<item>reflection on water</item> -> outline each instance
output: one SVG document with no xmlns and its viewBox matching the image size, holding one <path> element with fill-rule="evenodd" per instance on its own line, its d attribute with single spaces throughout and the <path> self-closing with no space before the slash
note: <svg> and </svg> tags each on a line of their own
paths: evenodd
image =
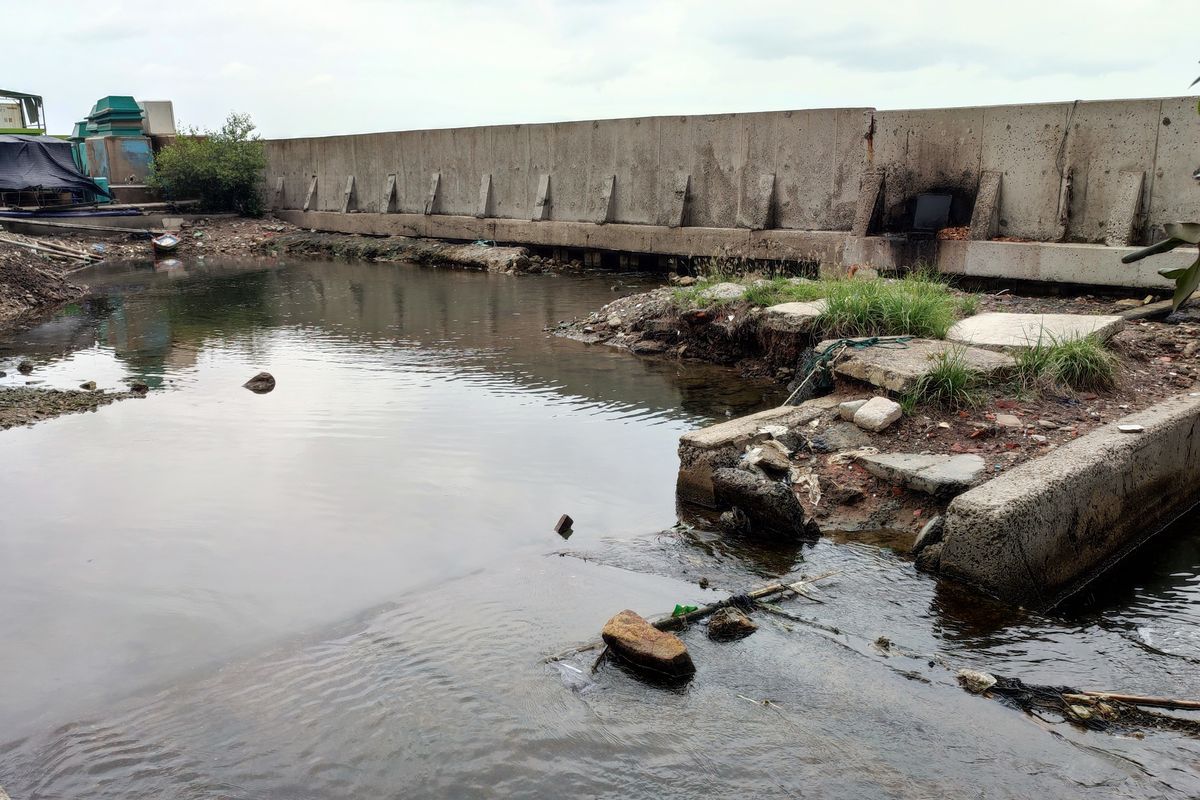
<svg viewBox="0 0 1200 800">
<path fill-rule="evenodd" d="M 146 398 L 0 435 L 3 499 L 0 556 L 8 568 L 0 588 L 0 783 L 15 797 L 375 797 L 600 796 L 629 797 L 1196 796 L 1196 742 L 1163 733 L 1141 740 L 1091 734 L 1034 720 L 955 688 L 952 669 L 930 666 L 931 656 L 1041 682 L 1190 696 L 1197 684 L 1195 535 L 1187 522 L 1083 607 L 1046 618 L 1012 611 L 921 576 L 882 539 L 768 548 L 673 525 L 676 439 L 686 429 L 779 400 L 772 388 L 749 385 L 728 371 L 637 358 L 548 336 L 542 329 L 610 301 L 612 279 L 498 276 L 391 265 L 298 264 L 109 270 L 88 277 L 96 295 L 0 346 L 0 366 L 28 357 L 46 385 L 72 386 L 89 379 L 111 389 L 135 378 L 159 388 Z M 818 602 L 788 606 L 840 633 L 771 618 L 749 639 L 721 645 L 688 631 L 699 673 L 683 692 L 662 692 L 614 668 L 590 675 L 590 658 L 547 667 L 541 657 L 592 637 L 609 615 L 626 606 L 651 613 L 784 575 L 831 573 Z M 279 379 L 274 393 L 256 396 L 239 385 L 263 368 Z M 563 511 L 575 517 L 575 534 L 566 545 L 551 529 Z M 883 634 L 910 655 L 881 655 L 870 643 Z"/>
</svg>

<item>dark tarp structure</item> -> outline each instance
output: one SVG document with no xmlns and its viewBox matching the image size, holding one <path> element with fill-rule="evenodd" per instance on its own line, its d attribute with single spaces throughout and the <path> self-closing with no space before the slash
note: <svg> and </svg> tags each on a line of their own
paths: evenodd
<svg viewBox="0 0 1200 800">
<path fill-rule="evenodd" d="M 79 171 L 74 162 L 71 143 L 49 136 L 0 134 L 0 192 L 47 191 L 58 191 L 85 192 L 112 198 L 111 194 Z"/>
</svg>

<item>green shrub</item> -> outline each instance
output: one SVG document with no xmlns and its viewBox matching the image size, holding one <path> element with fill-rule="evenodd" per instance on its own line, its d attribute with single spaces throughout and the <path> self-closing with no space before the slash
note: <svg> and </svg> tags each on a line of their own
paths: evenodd
<svg viewBox="0 0 1200 800">
<path fill-rule="evenodd" d="M 264 210 L 262 176 L 266 163 L 263 144 L 249 115 L 231 113 L 219 131 L 203 131 L 193 128 L 181 134 L 155 156 L 149 183 L 160 189 L 167 198 L 178 200 L 197 199 L 204 211 L 235 212 L 249 216 L 261 216 Z"/>
<path fill-rule="evenodd" d="M 1117 358 L 1107 351 L 1096 337 L 1088 336 L 1077 338 L 1055 340 L 1048 337 L 1040 338 L 1031 346 L 1016 353 L 1016 376 L 1025 389 L 1033 388 L 1049 380 L 1078 390 L 1109 389 L 1116 383 Z"/>
<path fill-rule="evenodd" d="M 900 401 L 907 414 L 919 404 L 934 404 L 953 409 L 977 405 L 981 398 L 980 387 L 983 383 L 981 374 L 966 363 L 964 348 L 956 347 L 945 351 L 934 358 L 934 365 Z"/>
</svg>

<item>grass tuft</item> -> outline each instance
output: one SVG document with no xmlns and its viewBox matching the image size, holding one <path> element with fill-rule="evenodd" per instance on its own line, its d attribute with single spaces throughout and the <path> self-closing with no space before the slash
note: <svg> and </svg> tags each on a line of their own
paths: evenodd
<svg viewBox="0 0 1200 800">
<path fill-rule="evenodd" d="M 1077 338 L 1055 340 L 1048 337 L 1040 338 L 1031 346 L 1016 353 L 1017 377 L 1023 388 L 1032 389 L 1048 381 L 1066 385 L 1077 390 L 1109 389 L 1115 385 L 1118 361 L 1095 336 Z"/>
<path fill-rule="evenodd" d="M 966 363 L 964 348 L 958 347 L 949 349 L 935 357 L 933 368 L 920 378 L 915 386 L 901 398 L 901 405 L 907 415 L 917 406 L 921 404 L 931 404 L 953 409 L 977 406 L 981 401 L 981 388 L 983 381 L 981 374 Z"/>
<path fill-rule="evenodd" d="M 897 280 L 876 279 L 867 281 L 849 280 L 827 282 L 827 308 L 817 321 L 817 326 L 830 336 L 910 335 L 943 339 L 957 317 L 959 303 L 946 284 L 919 276 L 910 276 Z"/>
</svg>

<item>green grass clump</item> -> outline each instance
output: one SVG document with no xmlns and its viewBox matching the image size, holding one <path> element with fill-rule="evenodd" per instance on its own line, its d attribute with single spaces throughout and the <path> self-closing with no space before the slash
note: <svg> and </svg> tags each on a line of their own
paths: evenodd
<svg viewBox="0 0 1200 800">
<path fill-rule="evenodd" d="M 1095 336 L 1057 340 L 1047 337 L 1040 338 L 1031 346 L 1016 353 L 1016 376 L 1024 389 L 1034 388 L 1048 380 L 1079 390 L 1108 389 L 1115 384 L 1118 361 Z"/>
<path fill-rule="evenodd" d="M 922 376 L 914 387 L 901 398 L 901 405 L 907 415 L 919 404 L 933 404 L 953 409 L 975 406 L 980 403 L 983 380 L 981 374 L 966 363 L 964 348 L 957 347 L 947 350 L 935 357 L 932 369 Z"/>
<path fill-rule="evenodd" d="M 909 335 L 942 339 L 957 318 L 959 302 L 944 283 L 919 276 L 910 276 L 897 280 L 842 280 L 826 282 L 827 307 L 817 320 L 817 326 L 830 336 Z"/>
<path fill-rule="evenodd" d="M 826 281 L 807 281 L 797 282 L 781 276 L 770 280 L 761 280 L 749 285 L 742 299 L 752 304 L 765 307 L 790 302 L 813 301 L 826 295 Z"/>
</svg>

